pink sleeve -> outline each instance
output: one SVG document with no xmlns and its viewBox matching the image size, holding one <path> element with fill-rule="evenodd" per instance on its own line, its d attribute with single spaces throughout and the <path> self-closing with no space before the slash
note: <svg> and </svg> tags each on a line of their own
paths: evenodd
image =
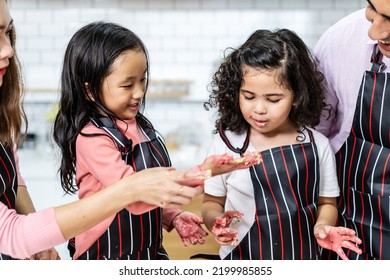
<svg viewBox="0 0 390 280">
<path fill-rule="evenodd" d="M 23 186 L 27 187 L 26 186 L 25 182 L 21 175 L 19 165 L 19 160 L 17 152 L 17 147 L 18 146 L 14 145 L 14 149 L 13 150 L 15 162 L 18 182 L 19 187 L 20 186 Z"/>
<path fill-rule="evenodd" d="M 65 240 L 57 223 L 55 215 L 54 208 L 51 208 L 27 215 L 18 215 L 15 210 L 8 209 L 4 204 L 0 203 L 0 251 L 15 258 L 22 259 L 28 258 L 32 255 L 39 252 L 53 247 L 65 242 Z"/>
</svg>

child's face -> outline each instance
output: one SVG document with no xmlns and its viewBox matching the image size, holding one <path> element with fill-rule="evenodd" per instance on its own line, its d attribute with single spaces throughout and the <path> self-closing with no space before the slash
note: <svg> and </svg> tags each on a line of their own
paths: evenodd
<svg viewBox="0 0 390 280">
<path fill-rule="evenodd" d="M 245 66 L 243 69 L 243 83 L 240 90 L 239 98 L 240 108 L 244 118 L 250 125 L 251 129 L 263 134 L 267 134 L 271 135 L 292 127 L 293 125 L 289 118 L 289 114 L 293 104 L 293 96 L 290 90 L 287 89 L 278 83 L 277 77 L 278 73 L 277 71 L 268 71 L 264 70 L 260 71 L 250 67 Z"/>
<path fill-rule="evenodd" d="M 138 112 L 141 100 L 144 96 L 146 81 L 147 61 L 144 52 L 140 51 L 126 51 L 118 57 L 111 67 L 111 74 L 108 75 L 103 82 L 102 89 L 102 101 L 107 108 L 118 117 L 125 120 L 130 120 L 134 118 Z"/>
</svg>

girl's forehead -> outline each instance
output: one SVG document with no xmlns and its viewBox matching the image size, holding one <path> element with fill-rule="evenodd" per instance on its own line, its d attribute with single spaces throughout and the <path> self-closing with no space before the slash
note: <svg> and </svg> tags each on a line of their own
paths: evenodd
<svg viewBox="0 0 390 280">
<path fill-rule="evenodd" d="M 242 68 L 242 73 L 244 77 L 256 76 L 261 75 L 265 75 L 279 78 L 280 74 L 280 69 L 266 69 L 253 67 L 245 65 Z"/>
</svg>

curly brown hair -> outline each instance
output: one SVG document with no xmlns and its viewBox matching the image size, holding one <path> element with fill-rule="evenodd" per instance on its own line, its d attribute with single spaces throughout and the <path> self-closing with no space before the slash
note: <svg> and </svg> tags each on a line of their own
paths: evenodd
<svg viewBox="0 0 390 280">
<path fill-rule="evenodd" d="M 243 80 L 243 67 L 246 66 L 260 70 L 278 70 L 280 84 L 292 91 L 294 105 L 291 110 L 289 117 L 297 126 L 304 126 L 313 127 L 319 123 L 322 111 L 327 107 L 324 101 L 324 75 L 319 71 L 317 62 L 306 45 L 296 33 L 287 29 L 278 29 L 274 31 L 266 30 L 257 30 L 237 49 L 227 48 L 224 53 L 229 52 L 216 71 L 209 86 L 211 93 L 208 101 L 204 103 L 204 109 L 217 108 L 218 116 L 215 125 L 215 133 L 220 128 L 238 133 L 242 133 L 248 129 L 249 125 L 245 120 L 241 112 L 239 104 L 239 95 Z"/>
</svg>

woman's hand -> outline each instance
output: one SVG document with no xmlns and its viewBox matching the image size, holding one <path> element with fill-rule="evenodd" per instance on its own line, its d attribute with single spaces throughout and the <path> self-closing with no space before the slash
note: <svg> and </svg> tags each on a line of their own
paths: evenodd
<svg viewBox="0 0 390 280">
<path fill-rule="evenodd" d="M 214 218 L 214 225 L 211 231 L 213 233 L 214 237 L 218 244 L 223 245 L 237 245 L 238 238 L 237 237 L 237 230 L 233 229 L 230 228 L 231 224 L 234 219 L 239 219 L 243 217 L 243 214 L 237 211 L 226 211 L 221 215 Z"/>
<path fill-rule="evenodd" d="M 160 207 L 169 208 L 180 208 L 191 203 L 193 198 L 203 193 L 203 185 L 205 178 L 209 178 L 202 172 L 193 173 L 175 170 L 174 168 L 156 167 L 154 168 L 144 169 L 125 178 L 134 188 L 131 190 L 135 197 L 134 196 L 135 201 L 142 201 L 146 203 Z"/>
<path fill-rule="evenodd" d="M 358 254 L 362 254 L 362 250 L 355 244 L 360 244 L 362 243 L 361 239 L 356 236 L 354 230 L 343 227 L 336 227 L 324 225 L 315 226 L 314 230 L 314 234 L 317 240 L 318 244 L 322 247 L 333 251 L 337 253 L 343 260 L 348 260 L 348 258 L 345 254 L 342 248 L 346 248 L 352 250 Z"/>
<path fill-rule="evenodd" d="M 206 231 L 202 228 L 203 219 L 190 212 L 184 211 L 177 216 L 173 219 L 173 225 L 181 238 L 182 241 L 185 246 L 198 244 L 204 244 L 205 242 L 204 238 L 208 235 Z"/>
</svg>

